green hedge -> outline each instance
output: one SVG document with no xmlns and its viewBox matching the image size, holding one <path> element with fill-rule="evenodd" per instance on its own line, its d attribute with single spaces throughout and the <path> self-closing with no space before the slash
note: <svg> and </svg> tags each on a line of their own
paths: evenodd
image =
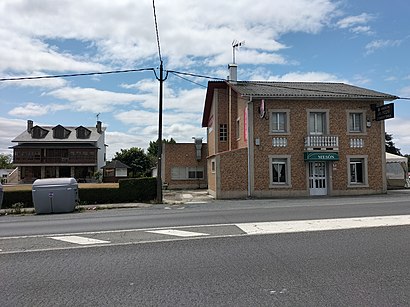
<svg viewBox="0 0 410 307">
<path fill-rule="evenodd" d="M 31 208 L 33 207 L 32 196 L 32 191 L 30 190 L 28 191 L 3 191 L 3 202 L 1 206 L 2 209 L 7 208 L 11 208 L 13 204 L 18 203 L 23 203 L 25 208 Z"/>
<path fill-rule="evenodd" d="M 79 191 L 80 204 L 106 204 L 113 203 L 136 202 L 149 202 L 156 199 L 156 178 L 151 177 L 147 178 L 140 178 L 122 179 L 119 183 L 119 188 L 80 188 Z M 11 208 L 14 203 L 23 203 L 26 208 L 33 207 L 32 194 L 32 190 L 28 191 L 4 191 L 2 208 Z"/>
</svg>

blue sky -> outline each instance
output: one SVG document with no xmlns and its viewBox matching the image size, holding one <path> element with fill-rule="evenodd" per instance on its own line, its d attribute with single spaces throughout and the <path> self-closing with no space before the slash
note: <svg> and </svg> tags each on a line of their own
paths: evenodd
<svg viewBox="0 0 410 307">
<path fill-rule="evenodd" d="M 227 77 L 227 64 L 232 61 L 232 40 L 245 41 L 245 45 L 236 52 L 239 80 L 313 81 L 343 82 L 403 97 L 410 97 L 410 20 L 410 2 L 406 0 L 343 0 L 339 1 L 323 0 L 225 0 L 155 0 L 164 69 L 223 78 Z M 151 0 L 75 0 L 62 0 L 57 3 L 52 0 L 1 0 L 0 5 L 0 78 L 94 72 L 127 69 L 158 68 L 159 63 Z M 122 148 L 138 147 L 146 148 L 150 141 L 157 139 L 158 115 L 158 83 L 152 71 L 131 73 L 37 80 L 0 82 L 0 153 L 10 153 L 11 140 L 25 129 L 28 118 L 38 125 L 95 126 L 96 114 L 107 128 L 106 137 L 108 159 Z M 188 77 L 194 84 L 169 73 L 164 85 L 164 105 L 163 138 L 173 138 L 178 142 L 192 142 L 192 137 L 206 137 L 201 122 L 207 79 Z M 395 119 L 386 120 L 386 131 L 392 134 L 397 147 L 404 153 L 410 153 L 410 100 L 395 100 Z"/>
</svg>

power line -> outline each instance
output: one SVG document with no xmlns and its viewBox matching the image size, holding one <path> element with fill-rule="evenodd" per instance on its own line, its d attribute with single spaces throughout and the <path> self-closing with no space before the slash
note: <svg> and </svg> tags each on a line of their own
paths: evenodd
<svg viewBox="0 0 410 307">
<path fill-rule="evenodd" d="M 222 81 L 227 81 L 226 79 L 214 77 L 203 75 L 196 74 L 192 73 L 181 72 L 173 70 L 168 70 L 168 73 L 171 73 L 175 75 L 183 75 L 195 77 L 203 78 L 211 80 Z"/>
<path fill-rule="evenodd" d="M 207 88 L 207 86 L 196 82 L 182 76 L 176 73 L 172 72 L 169 72 L 172 74 L 179 78 L 180 78 L 186 81 L 194 84 L 204 88 Z"/>
<path fill-rule="evenodd" d="M 152 5 L 153 3 L 153 10 L 155 26 L 157 42 L 158 52 L 160 62 L 162 63 L 162 57 L 161 52 L 160 41 L 158 27 L 157 18 L 156 13 L 155 0 L 153 0 Z"/>
<path fill-rule="evenodd" d="M 127 73 L 133 72 L 150 71 L 155 71 L 154 68 L 142 68 L 140 69 L 139 69 L 117 70 L 113 71 L 95 72 L 83 73 L 63 74 L 57 75 L 50 75 L 36 76 L 20 77 L 4 78 L 0 78 L 0 82 L 9 81 L 22 81 L 27 80 L 48 79 L 56 78 L 73 77 L 83 76 L 102 75 L 110 74 Z"/>
</svg>

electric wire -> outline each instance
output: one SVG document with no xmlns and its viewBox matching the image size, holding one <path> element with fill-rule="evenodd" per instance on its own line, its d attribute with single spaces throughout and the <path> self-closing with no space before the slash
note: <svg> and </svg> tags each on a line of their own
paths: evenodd
<svg viewBox="0 0 410 307">
<path fill-rule="evenodd" d="M 163 62 L 162 59 L 161 51 L 160 40 L 158 26 L 156 13 L 155 0 L 152 1 L 153 9 L 154 21 L 155 25 L 156 35 L 157 43 L 158 53 L 159 59 L 161 63 Z"/>
<path fill-rule="evenodd" d="M 155 69 L 153 68 L 142 68 L 140 69 L 135 69 L 119 70 L 109 71 L 99 72 L 77 73 L 68 74 L 50 75 L 36 76 L 20 77 L 0 78 L 0 82 L 11 81 L 20 81 L 28 80 L 47 79 L 57 78 L 76 77 L 82 76 L 103 75 L 111 74 L 128 73 L 134 72 L 151 71 L 155 71 Z"/>
<path fill-rule="evenodd" d="M 199 86 L 203 88 L 207 88 L 207 86 L 191 80 L 180 75 L 176 73 L 168 71 L 170 73 L 176 76 L 177 77 L 182 79 L 186 81 L 194 84 Z"/>
</svg>

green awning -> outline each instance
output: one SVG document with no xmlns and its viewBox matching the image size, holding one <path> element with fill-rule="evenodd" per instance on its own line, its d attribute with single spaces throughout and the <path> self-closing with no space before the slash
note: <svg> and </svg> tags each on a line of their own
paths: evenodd
<svg viewBox="0 0 410 307">
<path fill-rule="evenodd" d="M 339 160 L 339 156 L 338 152 L 304 152 L 304 160 L 307 161 L 337 161 Z"/>
</svg>

